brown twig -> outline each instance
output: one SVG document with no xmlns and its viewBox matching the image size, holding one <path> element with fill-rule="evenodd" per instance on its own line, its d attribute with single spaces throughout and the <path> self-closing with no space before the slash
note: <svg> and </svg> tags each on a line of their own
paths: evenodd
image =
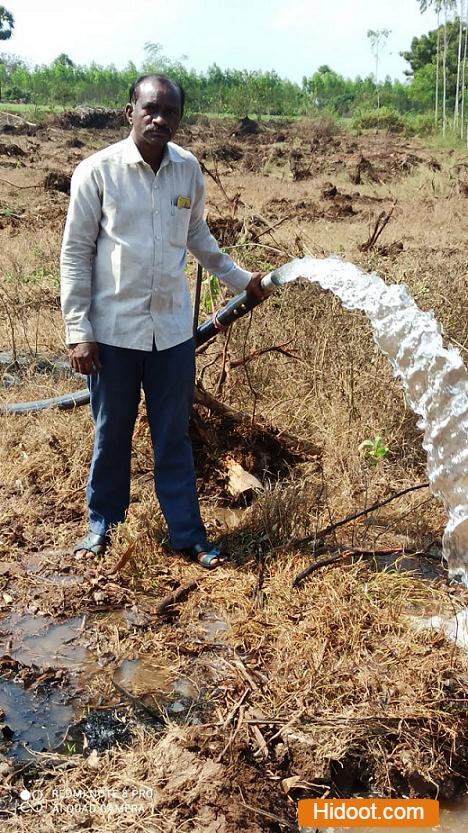
<svg viewBox="0 0 468 833">
<path fill-rule="evenodd" d="M 267 232 L 277 247 L 278 246 L 283 252 L 287 252 L 287 247 L 275 238 L 273 234 L 272 235 L 272 230 L 275 226 L 272 226 L 264 231 Z M 255 215 L 263 222 L 268 226 L 269 222 L 266 218 L 259 214 Z"/>
<path fill-rule="evenodd" d="M 232 217 L 234 218 L 237 212 L 237 208 L 240 202 L 239 195 L 235 193 L 234 197 L 229 197 L 222 183 L 217 167 L 217 163 L 215 161 L 215 168 L 214 172 L 211 170 L 200 160 L 200 166 L 203 172 L 213 180 L 221 191 L 230 208 Z"/>
<path fill-rule="evenodd" d="M 310 543 L 314 540 L 320 540 L 338 528 L 352 521 L 369 514 L 379 509 L 400 497 L 423 488 L 429 487 L 429 482 L 423 482 L 400 491 L 383 500 L 374 502 L 372 505 L 360 511 L 347 516 L 340 520 L 335 522 L 311 535 L 293 541 L 294 545 L 299 546 L 303 544 Z"/>
<path fill-rule="evenodd" d="M 321 568 L 336 564 L 345 560 L 353 554 L 350 550 L 328 558 L 315 561 L 294 577 L 291 587 L 296 587 L 304 579 L 312 573 Z"/>
<path fill-rule="evenodd" d="M 259 231 L 254 231 L 250 230 L 250 234 L 252 241 L 256 242 L 264 235 L 272 231 L 277 228 L 284 223 L 292 218 L 289 214 L 279 220 L 275 223 L 267 226 L 268 227 Z M 265 222 L 265 218 L 255 215 L 263 222 Z"/>
<path fill-rule="evenodd" d="M 328 558 L 315 561 L 302 571 L 296 575 L 292 583 L 292 587 L 296 586 L 306 577 L 317 570 L 325 567 L 335 565 L 353 556 L 370 557 L 396 555 L 400 553 L 403 555 L 427 555 L 422 551 L 411 550 L 399 547 L 381 550 L 367 550 L 358 548 L 350 547 L 335 555 Z M 324 546 L 315 552 L 325 552 L 328 548 Z"/>
<path fill-rule="evenodd" d="M 198 588 L 199 580 L 191 580 L 165 596 L 162 598 L 151 612 L 156 617 L 161 616 L 168 608 L 185 599 L 189 594 L 191 592 Z"/>
<path fill-rule="evenodd" d="M 301 358 L 286 350 L 285 347 L 291 343 L 291 339 L 279 345 L 273 345 L 268 347 L 260 348 L 256 350 L 251 350 L 249 354 L 240 359 L 235 360 L 230 362 L 230 369 L 234 369 L 238 367 L 243 366 L 247 363 L 269 352 L 277 352 L 288 357 L 301 361 Z"/>
<path fill-rule="evenodd" d="M 118 561 L 109 571 L 106 571 L 106 575 L 113 575 L 119 572 L 131 559 L 136 546 L 136 541 L 131 542 Z"/>
<path fill-rule="evenodd" d="M 246 687 L 243 692 L 240 698 L 236 702 L 229 712 L 225 719 L 223 723 L 223 729 L 225 730 L 232 721 L 240 708 L 244 703 L 246 699 L 249 695 L 251 691 L 251 687 Z"/>
<path fill-rule="evenodd" d="M 196 384 L 194 392 L 194 402 L 207 408 L 215 412 L 237 424 L 251 423 L 251 416 L 235 409 L 225 403 L 220 402 L 199 384 Z M 256 421 L 255 430 L 262 432 L 267 432 L 271 435 L 279 439 L 292 450 L 313 456 L 320 456 L 321 450 L 319 447 L 307 440 L 303 439 L 284 431 L 278 431 L 274 426 L 262 421 Z"/>
<path fill-rule="evenodd" d="M 291 587 L 295 587 L 305 578 L 317 570 L 325 567 L 335 565 L 353 556 L 368 557 L 378 557 L 396 555 L 400 554 L 403 556 L 421 556 L 437 562 L 441 564 L 441 558 L 428 552 L 421 550 L 413 550 L 402 547 L 397 547 L 393 548 L 380 550 L 368 550 L 357 548 L 349 548 L 332 557 L 315 561 L 294 577 Z M 321 553 L 327 551 L 328 547 L 322 546 L 315 553 Z"/>
<path fill-rule="evenodd" d="M 247 809 L 268 819 L 275 822 L 277 824 L 285 827 L 290 830 L 296 831 L 297 829 L 296 825 L 294 825 L 287 820 L 280 817 L 274 814 L 253 806 L 246 803 L 241 792 L 243 806 Z"/>
<path fill-rule="evenodd" d="M 37 188 L 42 187 L 42 183 L 27 185 L 23 185 L 17 184 L 3 178 L 0 178 L 0 182 L 7 184 L 12 187 L 20 189 L 26 189 Z"/>
<path fill-rule="evenodd" d="M 365 252 L 370 251 L 374 246 L 391 218 L 397 204 L 396 199 L 391 208 L 388 212 L 382 211 L 378 216 L 375 222 L 373 230 L 365 243 L 359 245 L 358 247 L 360 251 Z"/>
<path fill-rule="evenodd" d="M 221 392 L 223 385 L 227 378 L 230 366 L 230 361 L 228 351 L 232 330 L 231 326 L 225 335 L 223 350 L 222 355 L 222 361 L 221 368 L 216 386 L 215 393 L 218 396 Z"/>
<path fill-rule="evenodd" d="M 196 580 L 192 580 L 180 586 L 170 593 L 165 596 L 149 611 L 150 617 L 141 623 L 136 623 L 132 626 L 140 629 L 145 629 L 158 621 L 159 618 L 166 612 L 168 608 L 173 606 L 187 597 L 189 593 L 197 589 L 201 579 Z"/>
<path fill-rule="evenodd" d="M 259 544 L 258 551 L 258 568 L 256 585 L 252 593 L 252 597 L 255 604 L 259 607 L 263 607 L 263 589 L 265 570 L 266 556 L 263 547 Z"/>
</svg>

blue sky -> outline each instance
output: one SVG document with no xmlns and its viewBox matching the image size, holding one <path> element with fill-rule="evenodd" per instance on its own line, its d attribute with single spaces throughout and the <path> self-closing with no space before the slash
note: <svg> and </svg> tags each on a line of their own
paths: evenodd
<svg viewBox="0 0 468 833">
<path fill-rule="evenodd" d="M 435 27 L 435 14 L 431 11 L 421 16 L 417 0 L 280 0 L 165 0 L 73 0 L 4 0 L 4 5 L 15 15 L 16 25 L 13 38 L 0 44 L 2 50 L 12 52 L 33 63 L 48 63 L 63 51 L 78 63 L 98 62 L 123 67 L 130 59 L 140 66 L 144 56 L 144 44 L 148 41 L 161 43 L 165 54 L 175 59 L 186 54 L 188 66 L 201 70 L 215 62 L 223 68 L 274 69 L 281 75 L 299 81 L 325 63 L 346 76 L 366 75 L 374 71 L 374 62 L 366 34 L 368 29 L 391 29 L 379 75 L 402 78 L 406 63 L 397 54 L 409 47 L 412 37 Z"/>
</svg>

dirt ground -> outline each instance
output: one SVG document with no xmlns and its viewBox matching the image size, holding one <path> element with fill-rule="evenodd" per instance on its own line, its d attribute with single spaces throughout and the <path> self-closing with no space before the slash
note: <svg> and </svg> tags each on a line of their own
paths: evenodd
<svg viewBox="0 0 468 833">
<path fill-rule="evenodd" d="M 152 484 L 152 453 L 143 403 L 135 431 L 131 507 L 105 558 L 75 559 L 70 548 L 86 528 L 84 493 L 92 442 L 92 424 L 88 408 L 23 415 L 1 414 L 0 579 L 0 809 L 3 830 L 40 831 L 275 831 L 295 829 L 298 797 L 359 795 L 455 797 L 468 786 L 467 656 L 439 631 L 414 628 L 415 619 L 433 614 L 454 615 L 468 604 L 468 590 L 449 583 L 439 554 L 445 511 L 424 486 L 333 529 L 336 522 L 427 480 L 421 434 L 384 357 L 378 353 L 366 321 L 317 288 L 300 282 L 284 289 L 200 352 L 192 433 L 203 516 L 210 534 L 232 556 L 228 567 L 208 573 L 171 554 Z M 468 345 L 467 239 L 468 155 L 385 134 L 339 134 L 329 121 L 261 124 L 258 132 L 244 135 L 233 121 L 199 119 L 181 128 L 178 141 L 196 154 L 206 171 L 208 223 L 224 248 L 246 268 L 268 270 L 298 255 L 339 255 L 394 282 L 406 282 L 420 307 L 434 310 L 447 338 L 465 356 Z M 0 360 L 2 403 L 45 398 L 83 387 L 55 361 L 65 356 L 59 301 L 58 257 L 72 171 L 82 157 L 128 134 L 125 128 L 68 127 L 64 121 L 27 132 L 10 130 L 0 137 Z M 377 462 L 358 449 L 362 441 L 380 436 L 388 451 Z M 201 320 L 228 295 L 214 288 L 203 292 Z M 239 494 L 232 486 L 240 467 L 260 482 Z M 319 559 L 329 560 L 298 581 L 298 573 Z M 196 265 L 189 256 L 188 277 L 192 284 Z"/>
</svg>

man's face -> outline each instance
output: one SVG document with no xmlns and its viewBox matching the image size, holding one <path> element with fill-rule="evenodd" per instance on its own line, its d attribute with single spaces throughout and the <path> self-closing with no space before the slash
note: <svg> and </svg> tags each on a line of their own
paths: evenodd
<svg viewBox="0 0 468 833">
<path fill-rule="evenodd" d="M 140 84 L 137 90 L 137 101 L 127 105 L 126 110 L 127 119 L 132 127 L 132 134 L 137 147 L 144 146 L 155 150 L 163 148 L 167 143 L 175 135 L 181 119 L 181 101 L 177 88 L 170 85 L 152 79 L 148 79 Z"/>
</svg>

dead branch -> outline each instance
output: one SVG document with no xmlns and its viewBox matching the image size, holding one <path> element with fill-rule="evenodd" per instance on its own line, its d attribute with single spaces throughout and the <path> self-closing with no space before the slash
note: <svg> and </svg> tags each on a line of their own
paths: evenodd
<svg viewBox="0 0 468 833">
<path fill-rule="evenodd" d="M 330 566 L 343 561 L 353 554 L 349 551 L 345 551 L 347 552 L 324 559 L 320 559 L 311 563 L 310 565 L 294 577 L 291 587 L 296 587 L 305 578 L 317 570 L 327 566 Z M 327 547 L 321 547 L 317 552 L 322 552 L 327 551 Z"/>
<path fill-rule="evenodd" d="M 419 555 L 426 556 L 426 552 L 407 549 L 401 547 L 379 550 L 368 550 L 350 547 L 344 550 L 338 554 L 329 558 L 321 559 L 311 563 L 308 567 L 296 575 L 292 583 L 292 587 L 296 587 L 302 580 L 315 571 L 322 568 L 338 564 L 353 556 L 368 557 L 386 556 L 399 554 L 416 556 Z M 315 554 L 328 551 L 328 547 L 324 546 L 316 550 Z"/>
<path fill-rule="evenodd" d="M 151 614 L 155 617 L 161 616 L 168 608 L 185 599 L 190 593 L 198 588 L 199 581 L 195 580 L 191 580 L 170 593 L 163 597 L 151 611 Z"/>
<path fill-rule="evenodd" d="M 243 366 L 247 363 L 269 352 L 276 352 L 291 358 L 301 361 L 300 356 L 295 355 L 284 348 L 292 342 L 289 339 L 288 341 L 278 345 L 273 345 L 268 347 L 260 348 L 257 350 L 253 350 L 241 359 L 238 359 L 230 362 L 230 369 L 234 369 L 238 367 Z"/>
<path fill-rule="evenodd" d="M 222 355 L 222 363 L 221 368 L 215 390 L 216 395 L 219 395 L 226 380 L 228 376 L 231 364 L 229 356 L 228 349 L 232 331 L 232 328 L 230 327 L 225 335 L 224 345 Z"/>
<path fill-rule="evenodd" d="M 203 172 L 209 176 L 215 183 L 221 191 L 230 209 L 232 218 L 236 216 L 239 204 L 244 204 L 240 199 L 240 194 L 236 193 L 233 197 L 229 197 L 222 183 L 220 175 L 217 168 L 217 164 L 215 161 L 215 167 L 214 171 L 210 170 L 200 159 L 200 166 Z"/>
<path fill-rule="evenodd" d="M 194 402 L 207 408 L 215 412 L 237 424 L 251 424 L 251 416 L 243 412 L 237 410 L 226 404 L 219 401 L 209 393 L 198 383 L 195 387 L 194 394 Z M 299 452 L 316 457 L 321 455 L 321 449 L 310 441 L 295 436 L 287 432 L 280 431 L 275 427 L 261 421 L 257 421 L 254 428 L 259 431 L 267 432 L 279 439 L 293 451 Z"/>
<path fill-rule="evenodd" d="M 106 571 L 106 575 L 113 575 L 119 572 L 131 559 L 136 546 L 136 542 L 131 542 L 122 555 L 118 561 L 110 571 Z"/>
<path fill-rule="evenodd" d="M 272 233 L 272 229 L 276 226 L 272 226 L 266 229 L 264 233 L 268 233 L 271 238 L 275 244 L 275 245 L 279 247 L 282 251 L 287 253 L 287 247 L 281 243 L 276 239 Z M 269 221 L 265 217 L 260 214 L 257 214 L 256 217 L 267 226 L 269 226 Z M 280 226 L 280 223 L 275 224 Z"/>
<path fill-rule="evenodd" d="M 26 126 L 35 129 L 39 128 L 37 124 L 30 122 L 24 119 L 24 118 L 17 114 L 6 111 L 2 111 L 1 116 L 2 120 L 5 117 L 12 120 L 21 126 Z"/>
<path fill-rule="evenodd" d="M 141 623 L 135 623 L 133 626 L 141 630 L 145 629 L 156 623 L 161 616 L 166 612 L 168 608 L 173 606 L 182 601 L 193 591 L 197 589 L 201 579 L 197 580 L 192 580 L 180 586 L 170 593 L 165 596 L 152 608 L 147 612 L 151 615 Z"/>
<path fill-rule="evenodd" d="M 287 820 L 280 817 L 274 814 L 253 806 L 246 803 L 241 792 L 242 798 L 242 806 L 254 813 L 275 822 L 277 825 L 286 827 L 286 829 L 294 831 L 298 828 Z"/>
<path fill-rule="evenodd" d="M 233 732 L 231 734 L 229 740 L 216 760 L 219 763 L 224 755 L 231 747 L 244 721 L 245 706 L 241 705 L 239 708 L 237 722 Z"/>
<path fill-rule="evenodd" d="M 267 226 L 267 228 L 257 231 L 250 230 L 250 236 L 252 241 L 256 242 L 264 235 L 274 230 L 287 221 L 291 220 L 292 218 L 289 214 L 279 220 L 275 223 Z M 254 214 L 254 220 L 256 215 L 263 222 L 265 222 L 264 218 Z"/>
<path fill-rule="evenodd" d="M 395 200 L 391 208 L 388 212 L 382 211 L 378 216 L 375 222 L 374 227 L 368 239 L 365 243 L 359 245 L 358 247 L 361 252 L 365 252 L 369 251 L 373 248 L 392 216 L 398 201 Z"/>
<path fill-rule="evenodd" d="M 112 679 L 112 683 L 116 690 L 135 707 L 142 709 L 149 715 L 151 719 L 155 720 L 160 723 L 164 722 L 163 711 L 156 705 L 153 707 L 149 705 L 141 698 L 135 695 L 129 691 L 116 680 L 115 671 Z"/>
<path fill-rule="evenodd" d="M 296 539 L 292 542 L 296 547 L 314 541 L 320 541 L 338 528 L 352 521 L 369 514 L 381 508 L 394 500 L 407 494 L 416 491 L 420 489 L 429 487 L 429 482 L 423 482 L 400 491 L 383 500 L 374 502 L 372 505 L 356 513 L 351 514 L 340 520 L 318 531 L 313 534 L 300 539 Z"/>
<path fill-rule="evenodd" d="M 264 585 L 266 558 L 265 553 L 263 548 L 260 544 L 258 547 L 258 564 L 257 579 L 255 587 L 252 593 L 252 599 L 255 605 L 259 607 L 263 607 L 264 601 L 263 585 Z"/>
<path fill-rule="evenodd" d="M 228 725 L 231 723 L 239 709 L 244 703 L 244 702 L 251 692 L 251 687 L 246 687 L 243 692 L 240 698 L 236 702 L 232 708 L 229 712 L 223 723 L 223 730 L 227 729 Z"/>
<path fill-rule="evenodd" d="M 268 745 L 258 725 L 256 724 L 250 724 L 248 728 L 253 741 L 257 747 L 257 749 L 253 754 L 256 759 L 261 758 L 266 761 L 269 757 L 269 750 Z M 246 713 L 246 717 L 250 717 L 252 713 L 248 710 Z"/>
<path fill-rule="evenodd" d="M 37 184 L 25 185 L 17 184 L 3 178 L 0 178 L 0 182 L 2 182 L 14 188 L 23 189 L 39 188 L 42 187 L 42 183 Z"/>
</svg>

